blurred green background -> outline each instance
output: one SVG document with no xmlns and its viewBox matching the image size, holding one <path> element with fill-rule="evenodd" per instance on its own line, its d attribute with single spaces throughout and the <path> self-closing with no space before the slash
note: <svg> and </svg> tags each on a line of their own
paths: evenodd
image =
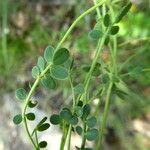
<svg viewBox="0 0 150 150">
<path fill-rule="evenodd" d="M 0 41 L 1 39 L 0 48 L 0 134 L 0 150 L 24 150 L 31 149 L 29 144 L 25 138 L 25 134 L 21 126 L 17 127 L 12 123 L 12 116 L 20 110 L 21 106 L 15 100 L 14 92 L 17 87 L 23 87 L 27 88 L 28 82 L 32 80 L 31 75 L 31 69 L 36 63 L 38 56 L 43 54 L 44 49 L 50 44 L 55 47 L 75 18 L 78 16 L 88 8 L 93 5 L 92 0 L 19 0 L 1 0 L 0 3 Z M 150 144 L 149 142 L 150 138 L 150 71 L 139 72 L 138 69 L 128 76 L 124 76 L 124 81 L 128 86 L 133 96 L 128 96 L 123 99 L 115 98 L 111 105 L 107 128 L 107 133 L 105 139 L 105 149 L 111 150 L 115 149 L 126 150 L 150 150 Z M 139 67 L 146 68 L 150 68 L 150 52 L 149 48 L 150 44 L 150 0 L 132 0 L 133 6 L 125 19 L 119 24 L 121 29 L 118 36 L 118 63 L 120 65 L 129 58 L 131 58 L 124 68 L 123 73 L 127 72 L 129 68 L 135 68 Z M 88 32 L 94 27 L 96 14 L 95 12 L 90 15 L 86 16 L 78 25 L 70 36 L 63 45 L 64 47 L 68 47 L 75 58 L 75 64 L 77 69 L 74 76 L 75 76 L 77 81 L 83 80 L 85 76 L 80 66 L 82 64 L 89 64 L 90 59 L 92 58 L 96 43 L 88 39 Z M 59 88 L 55 91 L 46 91 L 40 88 L 35 95 L 35 98 L 39 100 L 39 106 L 36 112 L 41 116 L 44 114 L 50 114 L 59 110 L 62 105 L 68 105 L 70 98 L 69 93 L 70 89 L 67 82 L 64 84 L 59 83 Z M 49 138 L 51 142 L 50 145 L 53 146 L 53 149 L 58 150 L 54 146 L 58 137 L 60 136 L 59 129 L 56 129 L 56 132 L 45 135 L 46 137 L 51 134 Z M 116 12 L 120 9 L 125 1 L 123 0 L 116 5 Z M 92 86 L 94 88 L 96 85 L 96 81 Z M 57 139 L 53 139 L 55 134 Z M 107 53 L 103 55 L 109 55 Z"/>
</svg>

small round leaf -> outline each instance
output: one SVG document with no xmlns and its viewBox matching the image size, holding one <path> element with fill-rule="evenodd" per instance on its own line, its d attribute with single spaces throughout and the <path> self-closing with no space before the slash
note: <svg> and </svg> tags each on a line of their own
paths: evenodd
<svg viewBox="0 0 150 150">
<path fill-rule="evenodd" d="M 53 114 L 50 118 L 50 122 L 54 125 L 55 125 L 59 124 L 61 120 L 59 115 L 55 114 Z"/>
<path fill-rule="evenodd" d="M 79 126 L 76 127 L 76 133 L 77 131 L 78 135 L 82 135 L 82 128 Z"/>
<path fill-rule="evenodd" d="M 117 34 L 119 31 L 119 26 L 113 26 L 111 29 L 110 33 L 113 35 Z"/>
<path fill-rule="evenodd" d="M 53 64 L 55 65 L 59 65 L 63 64 L 68 60 L 69 56 L 69 52 L 66 48 L 62 48 L 58 50 L 57 50 L 54 55 L 53 60 Z"/>
<path fill-rule="evenodd" d="M 78 118 L 76 116 L 72 116 L 72 117 L 69 121 L 70 124 L 72 125 L 76 125 L 78 122 Z"/>
<path fill-rule="evenodd" d="M 92 128 L 96 125 L 97 121 L 95 117 L 94 116 L 89 118 L 88 118 L 86 123 L 89 128 Z"/>
<path fill-rule="evenodd" d="M 35 120 L 35 114 L 33 113 L 29 113 L 27 114 L 26 115 L 27 119 L 31 121 Z"/>
<path fill-rule="evenodd" d="M 49 75 L 51 74 L 48 74 L 42 78 L 41 82 L 42 86 L 48 89 L 55 89 L 56 87 L 56 83 L 54 79 Z"/>
<path fill-rule="evenodd" d="M 40 149 L 41 148 L 45 148 L 47 146 L 47 142 L 45 141 L 41 141 L 39 144 Z"/>
<path fill-rule="evenodd" d="M 68 77 L 68 73 L 67 69 L 61 66 L 57 66 L 53 65 L 50 70 L 51 71 L 51 75 L 55 78 L 59 80 L 63 80 L 67 78 Z"/>
<path fill-rule="evenodd" d="M 66 110 L 62 110 L 60 113 L 60 118 L 66 120 L 64 121 L 68 121 L 69 123 L 69 121 L 72 117 L 72 115 L 70 111 L 71 110 L 64 109 Z"/>
<path fill-rule="evenodd" d="M 48 46 L 45 50 L 44 52 L 44 56 L 45 60 L 49 63 L 52 63 L 54 52 L 54 48 L 52 46 Z"/>
<path fill-rule="evenodd" d="M 15 125 L 16 123 L 16 125 L 21 123 L 22 121 L 22 116 L 23 115 L 19 114 L 15 116 L 14 115 L 13 121 Z"/>
<path fill-rule="evenodd" d="M 96 139 L 98 136 L 98 130 L 96 129 L 92 129 L 88 130 L 85 134 L 85 137 L 88 141 L 92 141 Z"/>
<path fill-rule="evenodd" d="M 88 35 L 90 38 L 95 39 L 99 39 L 102 35 L 101 31 L 97 30 L 91 30 Z"/>
<path fill-rule="evenodd" d="M 35 65 L 32 69 L 32 76 L 33 78 L 37 78 L 39 76 L 40 72 L 39 68 L 36 66 Z"/>
<path fill-rule="evenodd" d="M 24 90 L 26 89 L 20 88 L 16 90 L 15 94 L 17 99 L 20 100 L 25 100 L 27 96 L 27 92 Z"/>
</svg>

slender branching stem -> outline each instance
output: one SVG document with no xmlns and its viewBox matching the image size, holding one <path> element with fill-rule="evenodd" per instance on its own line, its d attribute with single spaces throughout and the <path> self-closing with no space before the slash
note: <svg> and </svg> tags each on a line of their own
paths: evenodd
<svg viewBox="0 0 150 150">
<path fill-rule="evenodd" d="M 51 64 L 49 64 L 45 69 L 35 81 L 24 103 L 24 105 L 22 111 L 22 116 L 24 123 L 26 131 L 31 142 L 35 149 L 36 149 L 36 145 L 32 137 L 28 127 L 27 121 L 25 116 L 27 107 L 28 105 L 28 103 L 31 97 L 39 83 L 41 78 L 43 77 L 50 68 L 51 66 Z M 71 32 L 79 21 L 85 16 L 93 11 L 98 7 L 102 5 L 105 1 L 103 0 L 104 1 L 100 2 L 96 5 L 92 7 L 79 16 L 73 23 L 68 30 L 62 39 L 59 43 L 57 47 L 56 48 L 56 52 L 59 49 L 62 44 L 70 34 Z"/>
</svg>

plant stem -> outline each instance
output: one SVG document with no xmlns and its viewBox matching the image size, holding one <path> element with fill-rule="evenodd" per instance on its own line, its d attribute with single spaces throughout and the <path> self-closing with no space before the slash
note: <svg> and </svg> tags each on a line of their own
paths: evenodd
<svg viewBox="0 0 150 150">
<path fill-rule="evenodd" d="M 86 124 L 87 123 L 83 122 L 83 129 L 82 138 L 81 149 L 84 149 L 85 147 L 86 139 L 84 135 L 84 134 L 86 131 Z"/>
<path fill-rule="evenodd" d="M 22 111 L 22 116 L 26 131 L 29 138 L 31 142 L 35 149 L 36 147 L 36 145 L 33 139 L 32 138 L 31 134 L 30 134 L 26 118 L 25 116 L 27 107 L 28 105 L 28 103 L 32 95 L 39 83 L 41 78 L 43 77 L 50 68 L 51 66 L 51 64 L 49 64 L 45 69 L 35 81 L 24 103 L 24 105 Z M 105 1 L 106 0 L 102 0 L 104 1 L 100 2 L 96 5 L 92 7 L 79 16 L 73 23 L 68 30 L 62 39 L 59 43 L 57 47 L 56 48 L 56 52 L 59 49 L 62 44 L 70 34 L 73 29 L 80 20 L 85 16 L 93 11 L 98 7 L 102 5 Z M 64 139 L 64 135 L 62 138 Z M 63 141 L 62 146 L 64 143 Z M 65 136 L 66 138 L 66 135 Z"/>
<path fill-rule="evenodd" d="M 100 137 L 97 145 L 96 150 L 102 150 L 102 146 L 103 138 L 105 131 L 106 124 L 108 112 L 109 111 L 110 97 L 113 84 L 114 83 L 110 81 L 107 93 L 106 98 L 105 106 L 104 109 L 104 113 L 102 118 L 102 122 L 99 130 L 99 137 Z"/>
</svg>

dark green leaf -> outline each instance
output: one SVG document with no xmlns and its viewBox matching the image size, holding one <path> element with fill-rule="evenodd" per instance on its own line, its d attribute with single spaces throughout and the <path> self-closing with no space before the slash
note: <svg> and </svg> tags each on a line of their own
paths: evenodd
<svg viewBox="0 0 150 150">
<path fill-rule="evenodd" d="M 110 40 L 109 36 L 107 36 L 104 43 L 105 45 L 109 45 L 108 44 Z"/>
<path fill-rule="evenodd" d="M 39 126 L 38 126 L 37 130 L 40 132 L 47 130 L 50 126 L 49 123 L 45 123 L 43 124 Z"/>
<path fill-rule="evenodd" d="M 61 120 L 59 115 L 55 114 L 53 114 L 50 118 L 50 122 L 54 125 L 55 125 L 59 124 Z"/>
<path fill-rule="evenodd" d="M 13 121 L 15 125 L 16 123 L 16 125 L 21 123 L 22 121 L 22 116 L 23 115 L 19 114 L 15 116 L 14 115 Z"/>
<path fill-rule="evenodd" d="M 102 36 L 102 32 L 98 30 L 91 30 L 88 35 L 90 38 L 94 39 L 98 39 Z"/>
<path fill-rule="evenodd" d="M 59 50 L 55 52 L 53 59 L 53 64 L 55 65 L 59 65 L 63 64 L 68 60 L 69 56 L 69 52 L 66 48 L 63 48 L 59 49 Z"/>
<path fill-rule="evenodd" d="M 41 148 L 45 148 L 47 146 L 47 142 L 45 141 L 41 141 L 39 144 L 40 149 Z"/>
<path fill-rule="evenodd" d="M 52 63 L 53 59 L 54 52 L 54 48 L 52 46 L 48 46 L 45 50 L 44 52 L 44 56 L 45 60 L 49 63 Z"/>
<path fill-rule="evenodd" d="M 29 101 L 28 106 L 28 107 L 33 108 L 37 105 L 38 102 L 36 101 Z"/>
<path fill-rule="evenodd" d="M 78 104 L 78 106 L 82 107 L 83 106 L 83 102 L 81 101 L 79 101 Z"/>
<path fill-rule="evenodd" d="M 64 109 L 66 110 L 62 110 L 60 113 L 60 118 L 66 120 L 64 121 L 70 122 L 68 121 L 72 118 L 72 114 L 70 110 Z"/>
<path fill-rule="evenodd" d="M 42 78 L 41 82 L 42 86 L 48 89 L 55 89 L 56 87 L 56 83 L 54 79 L 49 75 L 51 74 L 48 74 Z"/>
<path fill-rule="evenodd" d="M 78 94 L 80 94 L 84 93 L 84 85 L 81 83 L 77 85 L 74 87 L 74 92 Z"/>
<path fill-rule="evenodd" d="M 78 106 L 76 106 L 75 109 L 75 114 L 79 117 L 81 117 L 83 115 L 83 111 L 82 107 Z"/>
<path fill-rule="evenodd" d="M 39 68 L 36 66 L 35 65 L 32 69 L 32 76 L 33 78 L 37 78 L 39 76 L 40 72 Z"/>
<path fill-rule="evenodd" d="M 76 125 L 78 122 L 78 118 L 76 116 L 72 116 L 72 117 L 69 121 L 70 124 L 72 125 Z"/>
<path fill-rule="evenodd" d="M 127 13 L 130 9 L 132 5 L 132 3 L 130 1 L 122 10 L 117 16 L 115 22 L 116 23 L 120 22 L 122 19 Z"/>
<path fill-rule="evenodd" d="M 92 128 L 96 125 L 97 121 L 95 117 L 94 116 L 89 118 L 88 118 L 86 123 L 89 128 Z"/>
<path fill-rule="evenodd" d="M 82 135 L 82 128 L 79 126 L 76 127 L 76 133 L 77 131 L 78 135 Z"/>
<path fill-rule="evenodd" d="M 45 67 L 45 62 L 43 57 L 41 55 L 38 59 L 37 65 L 40 70 L 41 73 L 44 69 Z"/>
<path fill-rule="evenodd" d="M 51 71 L 51 75 L 55 78 L 61 80 L 63 80 L 67 78 L 68 77 L 68 73 L 67 69 L 61 66 L 57 66 L 53 65 L 50 70 Z"/>
<path fill-rule="evenodd" d="M 45 124 L 45 122 L 47 119 L 47 117 L 43 117 L 43 118 L 37 125 L 37 126 L 41 126 L 44 122 Z"/>
<path fill-rule="evenodd" d="M 110 33 L 113 35 L 117 34 L 119 31 L 119 26 L 113 26 L 111 29 Z"/>
<path fill-rule="evenodd" d="M 90 113 L 91 109 L 89 104 L 86 104 L 83 108 L 83 112 L 82 119 L 85 120 L 88 116 Z"/>
<path fill-rule="evenodd" d="M 15 94 L 17 99 L 20 100 L 25 100 L 27 96 L 27 92 L 24 90 L 26 89 L 20 88 L 16 90 Z"/>
<path fill-rule="evenodd" d="M 109 14 L 106 14 L 104 17 L 104 23 L 105 27 L 108 27 L 110 24 L 110 18 Z"/>
<path fill-rule="evenodd" d="M 33 113 L 29 113 L 27 114 L 26 115 L 27 119 L 32 121 L 35 120 L 35 114 Z"/>
<path fill-rule="evenodd" d="M 95 140 L 98 136 L 98 130 L 96 129 L 92 129 L 88 130 L 85 134 L 85 138 L 90 141 L 91 141 Z"/>
</svg>

